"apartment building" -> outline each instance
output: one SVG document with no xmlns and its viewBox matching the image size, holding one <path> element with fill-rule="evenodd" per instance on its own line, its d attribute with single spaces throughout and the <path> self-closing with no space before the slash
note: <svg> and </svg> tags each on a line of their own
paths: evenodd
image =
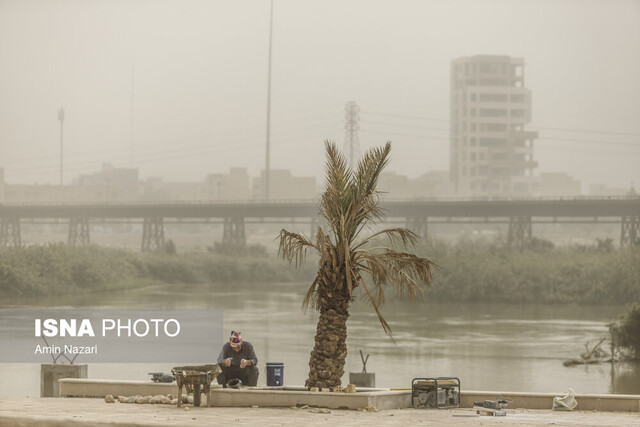
<svg viewBox="0 0 640 427">
<path fill-rule="evenodd" d="M 533 141 L 538 136 L 536 132 L 526 131 L 523 127 L 531 121 L 531 94 L 524 84 L 524 59 L 505 56 L 496 56 L 481 55 L 456 59 L 451 62 L 450 95 L 450 173 L 455 193 L 463 197 L 494 195 L 526 196 L 532 194 L 534 185 L 533 171 L 537 164 L 533 159 Z"/>
</svg>

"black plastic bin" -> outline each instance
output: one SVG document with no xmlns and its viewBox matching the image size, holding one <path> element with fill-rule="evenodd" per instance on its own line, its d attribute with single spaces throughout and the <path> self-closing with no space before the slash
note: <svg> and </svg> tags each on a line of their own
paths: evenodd
<svg viewBox="0 0 640 427">
<path fill-rule="evenodd" d="M 266 362 L 267 378 L 267 386 L 284 386 L 284 363 L 280 362 Z"/>
</svg>

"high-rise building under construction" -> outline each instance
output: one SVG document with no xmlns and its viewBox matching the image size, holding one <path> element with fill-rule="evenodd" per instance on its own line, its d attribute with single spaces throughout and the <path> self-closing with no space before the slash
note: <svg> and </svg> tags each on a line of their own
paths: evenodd
<svg viewBox="0 0 640 427">
<path fill-rule="evenodd" d="M 524 59 L 506 56 L 480 55 L 455 59 L 451 62 L 450 147 L 450 171 L 456 194 L 463 196 L 494 195 L 508 195 L 521 196 L 530 195 L 533 190 L 533 169 L 538 165 L 533 159 L 533 142 L 538 133 L 524 130 L 524 125 L 531 121 L 531 93 L 524 85 Z"/>
</svg>

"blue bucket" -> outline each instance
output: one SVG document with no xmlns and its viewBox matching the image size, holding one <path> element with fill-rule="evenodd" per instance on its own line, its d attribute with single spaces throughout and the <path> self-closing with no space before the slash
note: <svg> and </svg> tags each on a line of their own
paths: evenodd
<svg viewBox="0 0 640 427">
<path fill-rule="evenodd" d="M 284 363 L 280 362 L 266 362 L 267 378 L 267 386 L 284 386 L 283 378 L 284 380 Z"/>
</svg>

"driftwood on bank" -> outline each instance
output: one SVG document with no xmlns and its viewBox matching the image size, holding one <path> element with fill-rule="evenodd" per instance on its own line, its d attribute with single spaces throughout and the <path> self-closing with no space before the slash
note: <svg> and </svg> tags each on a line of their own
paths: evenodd
<svg viewBox="0 0 640 427">
<path fill-rule="evenodd" d="M 598 364 L 604 362 L 612 362 L 612 359 L 608 353 L 600 348 L 600 347 L 606 338 L 602 338 L 596 345 L 589 349 L 589 342 L 585 343 L 585 347 L 586 351 L 581 354 L 581 359 L 569 359 L 563 362 L 563 366 L 570 366 L 588 364 Z"/>
</svg>

